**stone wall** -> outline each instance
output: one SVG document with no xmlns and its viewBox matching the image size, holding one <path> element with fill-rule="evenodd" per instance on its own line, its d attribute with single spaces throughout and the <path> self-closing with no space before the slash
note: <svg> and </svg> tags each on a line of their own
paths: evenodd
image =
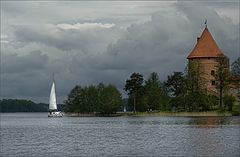
<svg viewBox="0 0 240 157">
<path fill-rule="evenodd" d="M 190 62 L 196 65 L 197 69 L 199 73 L 200 80 L 201 80 L 199 85 L 201 89 L 206 90 L 212 93 L 216 94 L 217 92 L 216 85 L 215 85 L 216 83 L 214 75 L 216 74 L 218 65 L 219 65 L 216 59 L 214 58 L 196 58 L 192 59 L 189 59 L 189 63 Z"/>
</svg>

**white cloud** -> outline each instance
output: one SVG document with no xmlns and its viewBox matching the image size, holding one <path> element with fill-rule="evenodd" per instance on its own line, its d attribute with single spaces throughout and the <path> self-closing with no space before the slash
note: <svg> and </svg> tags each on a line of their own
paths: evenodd
<svg viewBox="0 0 240 157">
<path fill-rule="evenodd" d="M 8 35 L 2 34 L 1 35 L 1 39 L 5 39 L 8 38 Z"/>
<path fill-rule="evenodd" d="M 64 24 L 57 24 L 57 27 L 63 29 L 69 30 L 70 29 L 86 30 L 89 29 L 104 28 L 110 28 L 115 26 L 115 24 L 105 23 L 107 24 L 97 23 L 82 23 L 70 24 L 66 24 L 62 23 Z"/>
<path fill-rule="evenodd" d="M 1 38 L 1 43 L 6 44 L 10 42 L 6 40 L 2 40 Z"/>
<path fill-rule="evenodd" d="M 2 44 L 6 44 L 10 42 L 7 40 L 8 36 L 9 35 L 2 34 L 1 32 L 1 36 L 0 41 Z"/>
</svg>

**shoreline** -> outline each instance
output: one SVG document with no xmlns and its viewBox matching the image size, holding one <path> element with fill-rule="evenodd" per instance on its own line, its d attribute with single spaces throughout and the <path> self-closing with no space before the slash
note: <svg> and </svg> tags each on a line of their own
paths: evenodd
<svg viewBox="0 0 240 157">
<path fill-rule="evenodd" d="M 166 117 L 212 117 L 229 116 L 227 117 L 233 116 L 232 113 L 228 112 L 206 111 L 208 112 L 135 112 L 137 113 L 129 112 L 118 112 L 115 114 L 107 114 L 91 113 L 87 114 L 79 113 L 64 113 L 64 116 L 69 117 L 118 117 L 122 116 L 137 117 L 149 117 L 153 116 Z"/>
</svg>

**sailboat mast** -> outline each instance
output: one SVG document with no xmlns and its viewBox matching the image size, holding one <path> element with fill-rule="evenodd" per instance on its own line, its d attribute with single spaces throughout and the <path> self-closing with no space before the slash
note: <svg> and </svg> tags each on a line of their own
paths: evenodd
<svg viewBox="0 0 240 157">
<path fill-rule="evenodd" d="M 55 83 L 54 74 L 53 72 L 52 77 L 54 83 Z"/>
</svg>

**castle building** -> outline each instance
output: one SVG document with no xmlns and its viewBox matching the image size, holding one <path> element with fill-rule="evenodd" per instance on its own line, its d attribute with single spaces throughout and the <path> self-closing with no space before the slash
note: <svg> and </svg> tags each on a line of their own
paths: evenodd
<svg viewBox="0 0 240 157">
<path fill-rule="evenodd" d="M 212 94 L 218 94 L 218 90 L 216 84 L 217 84 L 216 75 L 220 66 L 224 66 L 225 71 L 229 71 L 229 59 L 224 54 L 218 46 L 206 25 L 205 28 L 200 37 L 197 38 L 197 41 L 195 46 L 190 53 L 187 58 L 189 62 L 189 65 L 196 64 L 198 69 L 199 74 L 198 76 L 201 83 L 200 88 L 209 92 Z M 189 66 L 188 68 L 188 72 L 189 74 L 191 69 Z M 221 58 L 223 58 L 223 62 L 219 62 Z"/>
</svg>

